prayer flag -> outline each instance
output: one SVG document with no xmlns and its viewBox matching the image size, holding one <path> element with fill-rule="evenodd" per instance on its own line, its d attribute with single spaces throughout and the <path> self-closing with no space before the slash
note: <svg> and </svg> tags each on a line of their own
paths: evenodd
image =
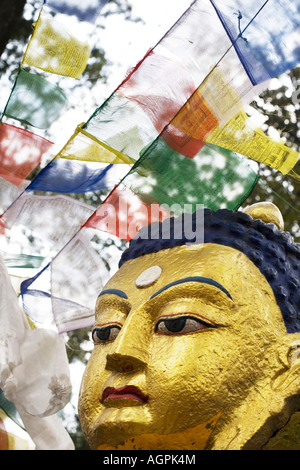
<svg viewBox="0 0 300 470">
<path fill-rule="evenodd" d="M 222 23 L 252 83 L 256 84 L 267 80 L 295 67 L 300 61 L 299 37 L 300 31 L 300 13 L 299 4 L 290 0 L 218 0 L 211 0 Z"/>
<path fill-rule="evenodd" d="M 2 124 L 0 127 L 0 176 L 6 179 L 15 185 L 20 186 L 29 174 L 40 164 L 42 156 L 50 149 L 53 144 L 49 141 L 24 129 L 7 124 Z"/>
<path fill-rule="evenodd" d="M 122 184 L 116 187 L 88 220 L 85 224 L 85 227 L 90 227 L 102 231 L 107 232 L 122 239 L 127 241 L 136 236 L 139 229 L 153 222 L 161 221 L 170 216 L 170 212 L 157 204 L 146 204 L 141 198 L 128 188 Z"/>
<path fill-rule="evenodd" d="M 157 138 L 150 146 L 146 148 L 137 162 L 116 188 L 108 196 L 86 223 L 85 226 L 108 232 L 127 241 L 134 237 L 140 228 L 154 222 L 170 217 L 171 212 L 177 216 L 185 212 L 194 212 L 200 204 L 213 210 L 222 207 L 237 210 L 256 184 L 258 179 L 257 173 L 248 163 L 246 159 L 234 153 L 215 146 L 205 145 L 194 160 L 189 159 L 170 148 L 163 139 Z"/>
<path fill-rule="evenodd" d="M 287 147 L 282 143 L 274 141 L 263 133 L 263 131 L 255 127 L 251 124 L 251 120 L 247 117 L 246 113 L 242 111 L 233 118 L 225 125 L 221 128 L 215 129 L 206 139 L 208 143 L 212 143 L 240 153 L 256 161 L 264 164 L 279 171 L 284 174 L 289 173 L 293 168 L 297 162 L 299 157 L 299 153 Z"/>
<path fill-rule="evenodd" d="M 139 158 L 139 153 L 143 147 L 153 141 L 157 136 L 157 132 L 153 124 L 150 119 L 144 111 L 138 104 L 123 97 L 114 92 L 93 114 L 89 119 L 82 127 L 83 131 L 96 138 L 98 142 L 105 143 L 110 148 L 130 157 L 131 159 L 136 160 Z"/>
<path fill-rule="evenodd" d="M 16 254 L 14 253 L 8 253 L 2 252 L 2 256 L 4 261 L 7 268 L 18 268 L 33 269 L 40 268 L 45 258 L 41 256 L 23 254 L 23 253 Z"/>
<path fill-rule="evenodd" d="M 22 185 L 21 186 L 17 186 L 10 182 L 6 179 L 0 177 L 0 215 L 13 203 L 26 188 L 26 187 L 29 182 L 30 181 L 24 181 Z M 0 227 L 1 225 L 1 220 L 0 222 Z"/>
<path fill-rule="evenodd" d="M 54 324 L 60 333 L 71 330 L 91 326 L 94 321 L 94 308 L 97 296 L 109 278 L 109 272 L 99 253 L 94 249 L 92 241 L 95 231 L 83 227 L 64 247 L 43 270 L 32 278 L 24 281 L 21 285 L 21 292 L 24 310 L 31 319 L 42 324 Z"/>
<path fill-rule="evenodd" d="M 10 401 L 6 400 L 3 394 L 3 391 L 0 390 L 0 450 L 34 450 L 35 447 L 33 442 L 30 437 L 26 432 L 18 417 L 14 416 L 18 413 L 13 411 L 14 405 Z"/>
<path fill-rule="evenodd" d="M 148 115 L 159 133 L 164 129 L 165 125 L 171 121 L 190 97 L 195 90 L 195 84 L 190 71 L 185 65 L 179 61 L 178 55 L 174 57 L 169 57 L 161 54 L 153 50 L 150 50 L 139 65 L 132 71 L 122 85 L 118 88 L 117 92 L 122 95 L 137 102 Z"/>
<path fill-rule="evenodd" d="M 211 111 L 198 89 L 175 116 L 169 125 L 167 125 L 161 134 L 161 136 L 169 145 L 173 149 L 189 158 L 193 158 L 201 149 L 203 147 L 205 138 L 218 124 L 217 118 Z"/>
<path fill-rule="evenodd" d="M 57 156 L 63 158 L 74 160 L 80 160 L 88 162 L 98 162 L 114 164 L 130 164 L 134 163 L 134 160 L 121 152 L 100 141 L 86 131 L 82 129 L 82 124 L 76 127 L 76 129 L 74 133 L 61 150 Z"/>
<path fill-rule="evenodd" d="M 93 22 L 95 21 L 101 10 L 104 7 L 108 0 L 87 0 L 79 2 L 78 0 L 44 0 L 44 3 L 50 8 L 55 11 L 68 15 L 74 15 L 82 21 Z"/>
<path fill-rule="evenodd" d="M 176 151 L 192 159 L 201 149 L 210 132 L 223 125 L 236 114 L 268 85 L 264 84 L 253 86 L 212 4 L 195 0 L 184 14 L 153 49 L 149 50 L 142 60 L 134 67 L 113 94 L 98 108 L 84 125 L 83 129 L 103 142 L 137 160 L 142 148 L 151 143 L 159 135 Z M 130 139 L 126 138 L 126 134 L 130 135 Z"/>
<path fill-rule="evenodd" d="M 102 141 L 136 159 L 144 146 L 150 144 L 170 122 L 199 86 L 232 46 L 230 41 L 220 21 L 216 21 L 217 17 L 214 9 L 210 2 L 201 2 L 195 1 L 190 7 L 154 48 L 149 51 L 145 56 L 128 74 L 126 78 L 102 106 L 98 108 L 82 128 Z M 130 130 L 130 141 L 121 138 Z M 245 71 L 244 76 L 249 80 Z"/>
<path fill-rule="evenodd" d="M 33 190 L 46 191 L 62 193 L 74 193 L 79 194 L 113 188 L 118 180 L 119 180 L 127 173 L 129 168 L 128 164 L 132 164 L 134 160 L 103 143 L 98 141 L 95 137 L 91 136 L 78 125 L 77 129 L 53 160 L 45 166 L 31 182 L 27 189 L 28 191 Z"/>
<path fill-rule="evenodd" d="M 3 113 L 6 116 L 40 129 L 47 129 L 60 115 L 67 102 L 66 96 L 62 90 L 39 75 L 28 72 L 20 68 L 11 93 Z"/>
<path fill-rule="evenodd" d="M 94 166 L 89 166 L 80 162 L 66 160 L 59 158 L 54 158 L 47 166 L 43 168 L 26 189 L 28 191 L 36 190 L 41 191 L 46 191 L 69 194 L 67 193 L 81 194 L 86 192 L 95 191 L 106 189 L 110 186 L 108 176 L 109 171 L 112 170 L 112 165 L 102 165 L 98 168 Z"/>
<path fill-rule="evenodd" d="M 51 292 L 50 267 L 50 263 L 48 263 L 40 269 L 39 272 L 30 278 L 23 280 L 20 286 L 20 292 L 22 297 L 23 309 L 28 318 L 37 325 L 41 325 L 44 327 L 53 327 L 55 325 L 51 303 L 51 296 L 49 292 Z M 25 294 L 26 296 L 26 302 L 25 299 Z"/>
<path fill-rule="evenodd" d="M 54 256 L 74 235 L 88 219 L 94 211 L 94 208 L 75 199 L 62 195 L 49 196 L 43 195 L 36 195 L 29 191 L 24 191 L 5 212 L 1 217 L 1 221 L 9 232 L 8 235 L 3 251 L 10 252 L 14 251 L 14 244 L 20 245 L 23 241 L 27 240 L 26 248 L 22 251 L 28 254 L 32 254 L 32 250 L 42 256 Z M 21 228 L 24 232 L 22 237 L 20 232 Z M 5 239 L 1 244 L 5 244 Z M 31 239 L 31 243 L 27 239 Z"/>
<path fill-rule="evenodd" d="M 76 78 L 80 78 L 86 67 L 90 54 L 90 50 L 89 46 L 86 42 L 82 42 L 77 39 L 79 33 L 76 31 L 76 37 L 70 33 L 64 24 L 51 17 L 48 17 L 42 10 L 35 26 L 33 34 L 28 44 L 23 58 L 22 65 L 26 64 L 32 66 L 50 73 Z"/>
<path fill-rule="evenodd" d="M 111 191 L 117 182 L 123 178 L 128 171 L 128 165 L 108 165 L 96 162 L 87 162 L 72 160 L 68 160 L 61 158 L 55 158 L 45 166 L 31 182 L 26 189 L 28 191 L 36 190 L 68 194 L 81 194 L 89 192 L 94 192 L 107 190 Z"/>
<path fill-rule="evenodd" d="M 194 212 L 198 203 L 213 210 L 220 208 L 227 208 L 233 210 L 237 210 L 252 191 L 258 180 L 258 169 L 256 164 L 250 165 L 247 159 L 236 153 L 215 145 L 205 144 L 200 151 L 192 160 L 187 158 L 170 148 L 163 139 L 157 138 L 151 145 L 142 152 L 141 158 L 125 178 L 121 182 L 132 188 L 142 197 L 170 207 L 188 206 L 190 212 Z M 180 214 L 184 207 L 176 213 Z"/>
<path fill-rule="evenodd" d="M 24 427 L 21 421 L 14 403 L 13 403 L 5 398 L 3 390 L 0 389 L 0 450 L 34 450 L 35 447 L 33 442 L 28 434 L 24 429 Z"/>
</svg>

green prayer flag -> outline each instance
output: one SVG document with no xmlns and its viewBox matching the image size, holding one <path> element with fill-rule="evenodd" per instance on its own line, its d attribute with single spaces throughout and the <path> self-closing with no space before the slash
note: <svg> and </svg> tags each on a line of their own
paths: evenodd
<svg viewBox="0 0 300 470">
<path fill-rule="evenodd" d="M 27 72 L 23 69 L 20 69 L 3 113 L 6 116 L 40 129 L 47 129 L 60 115 L 67 102 L 67 98 L 63 91 L 57 86 L 51 83 L 39 75 Z"/>
<path fill-rule="evenodd" d="M 7 416 L 11 419 L 19 426 L 23 429 L 25 428 L 21 425 L 20 419 L 19 421 L 19 416 L 14 404 L 6 399 L 4 395 L 3 390 L 0 389 L 0 409 L 3 409 Z"/>
<path fill-rule="evenodd" d="M 24 254 L 19 253 L 21 254 L 2 253 L 3 258 L 6 266 L 10 268 L 40 268 L 45 258 L 41 256 L 36 256 Z"/>
<path fill-rule="evenodd" d="M 258 174 L 245 157 L 223 148 L 213 145 L 205 145 L 193 159 L 189 159 L 170 148 L 161 138 L 157 138 L 153 143 L 142 151 L 140 158 L 122 181 L 124 185 L 138 195 L 146 204 L 156 203 L 171 206 L 178 203 L 181 207 L 185 204 L 190 206 L 191 211 L 196 210 L 196 204 L 202 204 L 206 207 L 215 210 L 222 208 L 237 210 L 252 191 L 258 180 Z"/>
</svg>

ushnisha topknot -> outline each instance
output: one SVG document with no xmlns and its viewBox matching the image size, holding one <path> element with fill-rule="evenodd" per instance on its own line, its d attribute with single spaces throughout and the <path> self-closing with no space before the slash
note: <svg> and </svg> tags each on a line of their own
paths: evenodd
<svg viewBox="0 0 300 470">
<path fill-rule="evenodd" d="M 235 212 L 227 209 L 221 209 L 214 211 L 205 208 L 200 216 L 197 212 L 190 215 L 191 227 L 190 234 L 182 229 L 182 237 L 178 238 L 178 230 L 174 238 L 174 227 L 178 227 L 178 223 L 184 223 L 184 217 L 172 218 L 143 228 L 136 237 L 131 240 L 128 248 L 123 253 L 120 260 L 119 267 L 128 260 L 137 258 L 144 255 L 179 246 L 193 243 L 197 243 L 197 233 L 192 240 L 191 235 L 195 230 L 197 226 L 196 222 L 201 216 L 204 223 L 204 238 L 199 243 L 209 243 L 218 244 L 234 248 L 244 253 L 257 267 L 265 277 L 273 290 L 277 303 L 281 310 L 284 322 L 288 333 L 300 332 L 300 245 L 295 243 L 290 233 L 279 230 L 274 223 L 265 223 L 258 219 L 254 220 L 249 214 L 239 211 Z M 144 236 L 154 228 L 157 235 L 153 238 Z M 164 231 L 164 224 L 168 226 L 168 238 L 163 238 Z"/>
</svg>

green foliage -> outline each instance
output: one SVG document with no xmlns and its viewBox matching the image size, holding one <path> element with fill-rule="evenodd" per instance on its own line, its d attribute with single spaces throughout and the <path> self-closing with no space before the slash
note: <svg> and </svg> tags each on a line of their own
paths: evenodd
<svg viewBox="0 0 300 470">
<path fill-rule="evenodd" d="M 271 87 L 265 90 L 251 105 L 265 116 L 265 130 L 270 134 L 271 127 L 276 130 L 289 147 L 299 151 L 300 125 L 300 67 L 296 67 L 279 80 L 276 88 Z"/>
<path fill-rule="evenodd" d="M 77 410 L 74 409 L 74 414 L 76 422 L 76 426 L 74 430 L 69 430 L 69 434 L 71 438 L 72 439 L 76 450 L 90 450 L 90 448 L 82 432 L 79 420 L 77 413 Z"/>
<path fill-rule="evenodd" d="M 107 62 L 105 56 L 105 50 L 96 47 L 92 49 L 90 57 L 86 68 L 83 75 L 86 79 L 86 85 L 89 89 L 99 81 L 97 80 L 105 80 L 107 77 L 103 70 L 103 69 Z"/>
<path fill-rule="evenodd" d="M 273 85 L 264 91 L 251 105 L 256 110 L 265 118 L 263 129 L 266 133 L 272 137 L 275 132 L 287 146 L 300 153 L 300 66 L 287 73 L 275 80 Z M 246 201 L 246 205 L 267 200 L 272 202 L 278 206 L 282 213 L 285 224 L 285 230 L 291 232 L 294 237 L 296 242 L 300 243 L 300 226 L 298 221 L 300 212 L 300 182 L 289 175 L 283 175 L 279 172 L 260 164 L 260 182 Z M 299 161 L 294 170 L 300 175 L 300 167 Z"/>
<path fill-rule="evenodd" d="M 86 341 L 89 345 L 91 340 L 90 335 L 90 328 L 83 328 L 83 329 L 71 331 L 68 334 L 67 352 L 69 363 L 73 363 L 76 359 L 85 364 L 86 364 L 88 357 L 87 358 L 88 352 L 82 347 Z"/>
</svg>

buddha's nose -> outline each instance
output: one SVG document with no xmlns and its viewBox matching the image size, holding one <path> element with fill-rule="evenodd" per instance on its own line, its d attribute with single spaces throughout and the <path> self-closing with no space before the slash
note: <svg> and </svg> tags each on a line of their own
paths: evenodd
<svg viewBox="0 0 300 470">
<path fill-rule="evenodd" d="M 150 328 L 149 323 L 144 317 L 142 313 L 138 314 L 138 312 L 134 313 L 130 313 L 125 322 L 117 337 L 112 344 L 111 350 L 110 351 L 106 358 L 106 368 L 109 370 L 114 370 L 120 372 L 124 372 L 141 371 L 146 367 L 149 357 Z"/>
</svg>

